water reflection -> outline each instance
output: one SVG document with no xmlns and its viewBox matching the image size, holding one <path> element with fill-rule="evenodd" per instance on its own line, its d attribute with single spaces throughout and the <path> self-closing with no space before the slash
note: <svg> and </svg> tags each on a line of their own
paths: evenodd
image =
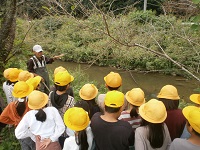
<svg viewBox="0 0 200 150">
<path fill-rule="evenodd" d="M 171 84 L 175 86 L 178 90 L 180 97 L 186 100 L 187 101 L 189 101 L 189 96 L 194 93 L 195 93 L 194 89 L 198 88 L 200 84 L 195 80 L 194 79 L 188 80 L 186 78 L 174 76 L 164 75 L 156 73 L 150 73 L 146 74 L 142 73 L 137 73 L 132 71 L 118 70 L 116 68 L 108 67 L 104 67 L 92 66 L 85 64 L 80 64 L 69 62 L 68 62 L 57 61 L 52 64 L 48 65 L 48 68 L 52 70 L 59 66 L 62 66 L 70 70 L 76 70 L 76 68 L 80 68 L 82 70 L 88 75 L 90 80 L 95 80 L 100 84 L 104 84 L 104 82 L 103 77 L 107 75 L 108 73 L 112 71 L 117 72 L 122 76 L 123 82 L 122 88 L 122 92 L 126 93 L 127 91 L 133 89 L 131 88 L 139 87 L 144 90 L 147 99 L 149 99 L 155 97 L 159 91 L 163 86 L 167 84 Z"/>
</svg>

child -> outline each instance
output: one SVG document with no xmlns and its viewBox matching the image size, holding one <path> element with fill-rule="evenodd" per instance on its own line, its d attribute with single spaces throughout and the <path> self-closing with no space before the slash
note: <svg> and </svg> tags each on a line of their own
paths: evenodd
<svg viewBox="0 0 200 150">
<path fill-rule="evenodd" d="M 96 97 L 98 93 L 98 90 L 94 84 L 86 84 L 80 89 L 79 94 L 79 95 L 82 99 L 83 100 L 87 102 L 89 104 L 90 114 L 89 116 L 91 120 L 92 116 L 97 112 L 100 112 L 100 109 L 95 100 Z"/>
<path fill-rule="evenodd" d="M 52 107 L 46 107 L 48 100 L 48 96 L 44 93 L 40 91 L 36 90 L 32 91 L 34 92 L 31 92 L 28 98 L 28 107 L 33 110 L 31 110 L 25 114 L 23 118 L 20 122 L 15 130 L 15 135 L 18 139 L 22 139 L 26 137 L 31 137 L 36 143 L 36 148 L 37 150 L 41 149 L 46 150 L 61 150 L 60 143 L 59 145 L 58 139 L 64 131 L 65 127 L 62 119 L 56 108 Z"/>
<path fill-rule="evenodd" d="M 13 125 L 16 127 L 19 123 L 23 117 L 30 109 L 28 108 L 27 97 L 33 90 L 33 86 L 28 84 L 27 83 L 23 81 L 18 81 L 14 86 L 13 91 L 12 93 L 14 97 L 18 98 L 17 101 L 10 102 L 7 106 L 3 111 L 0 117 L 0 122 L 7 124 Z M 24 138 L 19 140 L 21 147 L 22 150 L 35 150 L 35 143 L 29 138 L 24 137 Z"/>
<path fill-rule="evenodd" d="M 187 139 L 183 139 L 177 138 L 171 143 L 170 150 L 199 150 L 200 148 L 200 108 L 195 106 L 187 106 L 182 110 L 184 115 L 187 120 L 186 123 L 187 128 L 188 132 L 192 135 Z"/>
<path fill-rule="evenodd" d="M 4 73 L 4 78 L 5 76 L 6 80 L 3 84 L 3 90 L 6 96 L 7 102 L 8 105 L 11 102 L 16 100 L 13 96 L 12 94 L 13 88 L 15 84 L 18 80 L 18 76 L 20 72 L 20 70 L 16 68 L 7 68 L 9 69 L 5 69 L 3 75 Z"/>
<path fill-rule="evenodd" d="M 119 73 L 111 72 L 109 74 L 104 77 L 105 85 L 109 92 L 110 91 L 115 90 L 119 90 L 119 89 L 122 85 L 122 79 Z M 98 98 L 97 99 L 97 103 L 99 106 L 102 112 L 104 111 L 104 104 L 105 94 L 99 94 Z"/>
<path fill-rule="evenodd" d="M 171 142 L 171 140 L 168 129 L 164 122 L 167 116 L 166 108 L 162 102 L 155 99 L 151 99 L 146 103 L 140 106 L 139 109 L 139 113 L 142 118 L 142 121 L 141 126 L 136 129 L 135 134 L 135 150 L 168 150 Z"/>
<path fill-rule="evenodd" d="M 176 138 L 180 138 L 181 135 L 183 131 L 186 121 L 182 113 L 182 110 L 178 108 L 179 104 L 179 101 L 180 97 L 179 97 L 177 89 L 172 85 L 164 85 L 166 86 L 162 87 L 158 95 L 156 96 L 159 98 L 158 100 L 162 101 L 164 104 L 166 108 L 167 112 L 167 117 L 165 121 L 165 122 L 167 126 L 172 140 Z"/>
<path fill-rule="evenodd" d="M 90 121 L 88 114 L 83 108 L 74 107 L 67 110 L 64 116 L 64 121 L 66 126 L 71 129 L 75 131 L 75 132 L 74 136 L 72 136 L 68 137 L 65 141 L 63 150 L 91 150 L 93 139 L 93 135 L 90 126 L 88 126 Z"/>
<path fill-rule="evenodd" d="M 119 118 L 119 120 L 121 120 L 128 121 L 131 125 L 134 130 L 134 132 L 136 128 L 140 126 L 141 120 L 141 118 L 138 111 L 139 106 L 141 106 L 144 102 L 145 104 L 144 92 L 139 88 L 133 88 L 132 90 L 127 92 L 125 96 L 126 99 L 128 103 L 128 109 L 124 111 L 123 110 Z"/>
</svg>

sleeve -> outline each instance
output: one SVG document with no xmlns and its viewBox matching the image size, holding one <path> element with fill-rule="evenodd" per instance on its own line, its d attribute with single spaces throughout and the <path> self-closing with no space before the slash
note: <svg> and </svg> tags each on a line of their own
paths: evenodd
<svg viewBox="0 0 200 150">
<path fill-rule="evenodd" d="M 142 134 L 141 130 L 137 130 L 141 128 L 137 128 L 135 132 L 135 150 L 146 150 L 145 144 L 145 140 Z"/>
<path fill-rule="evenodd" d="M 47 64 L 51 64 L 55 61 L 54 60 L 53 58 L 49 58 L 45 56 L 44 55 L 46 63 Z"/>
<path fill-rule="evenodd" d="M 87 140 L 89 145 L 89 149 L 91 149 L 93 141 L 93 134 L 91 128 L 92 127 L 87 127 L 86 130 L 87 136 Z"/>
<path fill-rule="evenodd" d="M 34 69 L 34 64 L 32 59 L 28 59 L 30 60 L 27 62 L 27 69 L 29 72 L 34 73 L 35 72 Z"/>
<path fill-rule="evenodd" d="M 31 132 L 29 129 L 29 125 L 28 123 L 31 117 L 30 118 L 29 113 L 26 113 L 18 125 L 15 130 L 15 135 L 17 139 L 22 139 L 24 138 L 31 137 L 32 140 L 35 141 L 35 137 Z"/>
<path fill-rule="evenodd" d="M 54 142 L 62 135 L 65 130 L 65 126 L 63 121 L 57 109 L 53 107 L 52 106 L 53 110 L 53 113 L 52 113 L 54 116 L 55 124 L 56 124 L 54 132 L 52 135 L 53 136 L 50 136 L 51 141 Z"/>
<path fill-rule="evenodd" d="M 12 104 L 13 103 L 9 103 L 3 111 L 0 116 L 0 122 L 6 124 L 10 124 L 14 125 L 16 123 L 11 119 L 9 114 L 12 112 L 10 112 L 10 108 Z"/>
</svg>

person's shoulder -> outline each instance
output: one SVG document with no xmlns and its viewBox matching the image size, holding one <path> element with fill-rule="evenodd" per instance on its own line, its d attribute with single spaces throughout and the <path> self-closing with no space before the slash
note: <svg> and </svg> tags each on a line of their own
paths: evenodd
<svg viewBox="0 0 200 150">
<path fill-rule="evenodd" d="M 46 111 L 54 113 L 52 112 L 58 112 L 58 111 L 55 107 L 51 106 L 49 106 L 45 108 Z"/>
<path fill-rule="evenodd" d="M 121 126 L 125 126 L 124 127 L 132 130 L 132 127 L 129 122 L 122 120 L 118 120 L 118 124 Z"/>
<path fill-rule="evenodd" d="M 171 142 L 174 143 L 178 144 L 183 142 L 187 142 L 187 140 L 186 139 L 176 138 Z"/>
</svg>

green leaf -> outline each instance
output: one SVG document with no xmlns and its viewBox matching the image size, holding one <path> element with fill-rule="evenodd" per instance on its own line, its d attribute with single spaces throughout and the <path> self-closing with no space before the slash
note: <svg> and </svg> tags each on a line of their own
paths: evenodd
<svg viewBox="0 0 200 150">
<path fill-rule="evenodd" d="M 42 8 L 49 12 L 50 12 L 50 9 L 48 7 L 44 6 L 42 6 Z"/>
<path fill-rule="evenodd" d="M 200 28 L 200 26 L 196 24 L 193 24 L 191 27 L 192 30 L 199 30 Z"/>
<path fill-rule="evenodd" d="M 191 20 L 196 23 L 200 22 L 200 15 L 196 15 L 198 16 L 193 16 L 195 17 Z"/>
<path fill-rule="evenodd" d="M 75 8 L 75 6 L 73 4 L 71 7 L 71 10 L 74 10 Z"/>
<path fill-rule="evenodd" d="M 198 4 L 200 1 L 200 0 L 193 0 L 191 1 L 195 4 Z"/>
</svg>

